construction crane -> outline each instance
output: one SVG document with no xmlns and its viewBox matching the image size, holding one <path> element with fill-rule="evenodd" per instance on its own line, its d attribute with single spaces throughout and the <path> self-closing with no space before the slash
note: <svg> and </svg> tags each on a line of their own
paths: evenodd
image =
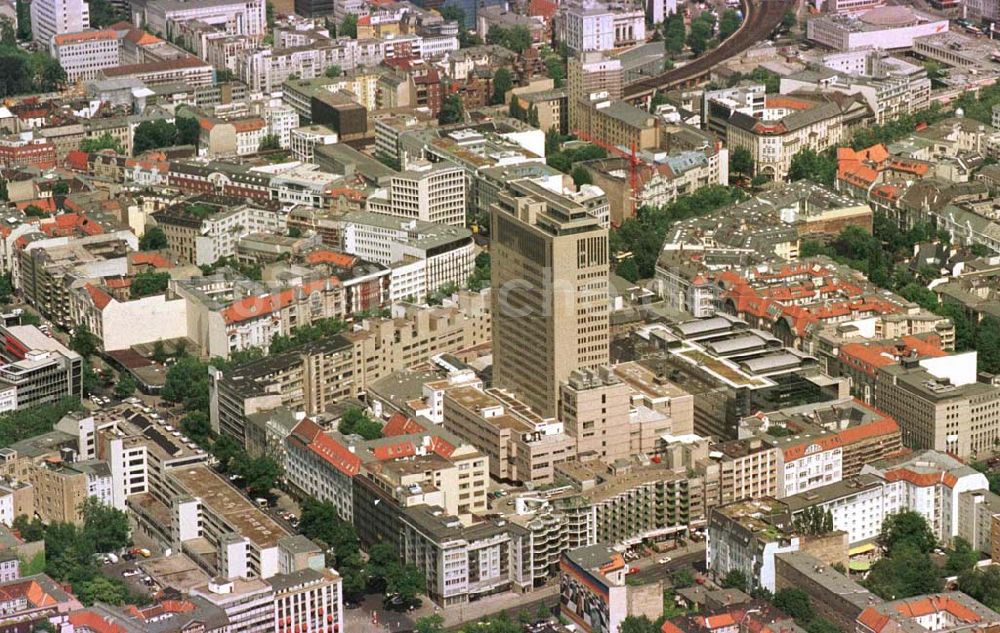
<svg viewBox="0 0 1000 633">
<path fill-rule="evenodd" d="M 631 203 L 631 217 L 635 217 L 636 212 L 637 194 L 639 187 L 639 168 L 643 163 L 637 156 L 637 152 L 636 143 L 632 143 L 630 153 L 614 145 L 607 143 L 600 139 L 595 138 L 583 131 L 578 129 L 573 129 L 572 134 L 580 139 L 602 148 L 610 154 L 626 159 L 629 165 L 629 183 L 632 193 L 630 197 Z"/>
</svg>

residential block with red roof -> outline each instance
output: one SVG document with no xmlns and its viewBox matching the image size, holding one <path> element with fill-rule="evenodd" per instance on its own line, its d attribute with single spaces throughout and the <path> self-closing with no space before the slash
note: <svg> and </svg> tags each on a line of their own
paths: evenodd
<svg viewBox="0 0 1000 633">
<path fill-rule="evenodd" d="M 857 633 L 907 633 L 911 631 L 925 631 L 945 633 L 970 633 L 996 630 L 1000 625 L 1000 614 L 980 603 L 961 591 L 922 595 L 871 606 L 863 611 L 857 618 Z"/>
</svg>

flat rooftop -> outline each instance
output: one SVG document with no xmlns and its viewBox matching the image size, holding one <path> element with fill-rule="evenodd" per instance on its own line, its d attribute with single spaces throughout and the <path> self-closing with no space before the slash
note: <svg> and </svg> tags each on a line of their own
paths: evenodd
<svg viewBox="0 0 1000 633">
<path fill-rule="evenodd" d="M 232 525 L 237 533 L 248 538 L 259 548 L 266 548 L 276 546 L 278 540 L 291 534 L 287 530 L 258 508 L 221 476 L 206 466 L 173 469 L 168 473 L 192 496 L 200 498 L 203 504 Z"/>
</svg>

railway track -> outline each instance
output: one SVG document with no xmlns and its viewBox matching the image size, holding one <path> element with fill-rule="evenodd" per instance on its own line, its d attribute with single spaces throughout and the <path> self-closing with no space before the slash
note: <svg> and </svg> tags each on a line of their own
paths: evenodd
<svg viewBox="0 0 1000 633">
<path fill-rule="evenodd" d="M 740 0 L 746 18 L 740 29 L 714 49 L 687 64 L 653 77 L 643 79 L 625 86 L 623 99 L 633 101 L 650 96 L 655 90 L 672 88 L 703 77 L 714 67 L 741 53 L 768 36 L 780 23 L 785 12 L 794 7 L 795 0 Z"/>
</svg>

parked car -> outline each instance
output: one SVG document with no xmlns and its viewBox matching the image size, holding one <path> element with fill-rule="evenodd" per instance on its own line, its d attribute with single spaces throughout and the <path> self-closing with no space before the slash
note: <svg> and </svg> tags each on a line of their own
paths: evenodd
<svg viewBox="0 0 1000 633">
<path fill-rule="evenodd" d="M 666 557 L 659 558 L 657 562 L 660 564 L 665 564 L 669 563 L 672 559 L 672 558 L 668 556 L 664 556 Z"/>
</svg>

